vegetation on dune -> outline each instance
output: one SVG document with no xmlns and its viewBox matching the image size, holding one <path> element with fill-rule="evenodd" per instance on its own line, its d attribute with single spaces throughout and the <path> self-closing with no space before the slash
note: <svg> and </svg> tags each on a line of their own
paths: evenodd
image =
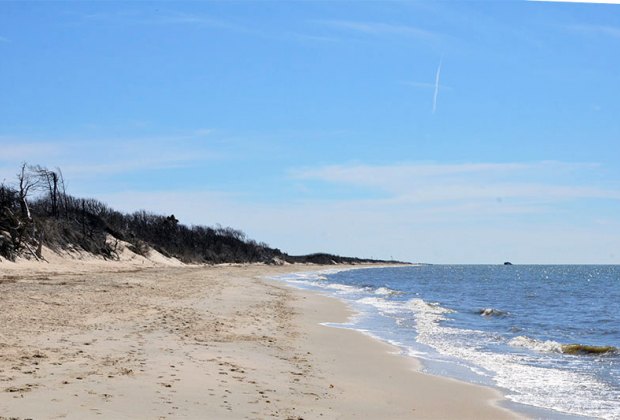
<svg viewBox="0 0 620 420">
<path fill-rule="evenodd" d="M 291 256 L 267 245 L 248 238 L 242 231 L 228 227 L 188 226 L 180 223 L 174 215 L 164 216 L 142 210 L 129 214 L 120 212 L 95 199 L 73 197 L 66 192 L 64 179 L 60 169 L 52 170 L 36 165 L 23 163 L 19 171 L 14 185 L 0 184 L 0 256 L 13 261 L 18 256 L 42 259 L 42 249 L 44 245 L 54 250 L 81 250 L 113 260 L 119 258 L 119 241 L 126 241 L 133 252 L 146 255 L 152 248 L 165 255 L 190 263 L 260 262 L 273 263 L 290 262 L 325 264 L 376 262 L 388 262 L 383 261 L 353 258 L 320 253 L 302 256 Z"/>
</svg>

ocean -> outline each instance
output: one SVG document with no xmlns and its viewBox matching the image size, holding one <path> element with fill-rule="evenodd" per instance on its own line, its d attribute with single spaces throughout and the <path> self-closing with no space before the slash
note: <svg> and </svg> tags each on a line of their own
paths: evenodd
<svg viewBox="0 0 620 420">
<path fill-rule="evenodd" d="M 582 417 L 620 419 L 620 279 L 620 266 L 471 265 L 417 265 L 405 267 L 358 269 L 341 271 L 337 269 L 280 276 L 279 280 L 301 288 L 319 291 L 344 301 L 359 313 L 350 322 L 333 326 L 358 330 L 397 346 L 404 355 L 419 358 L 426 372 L 499 388 L 515 410 L 537 417 L 563 418 Z"/>
</svg>

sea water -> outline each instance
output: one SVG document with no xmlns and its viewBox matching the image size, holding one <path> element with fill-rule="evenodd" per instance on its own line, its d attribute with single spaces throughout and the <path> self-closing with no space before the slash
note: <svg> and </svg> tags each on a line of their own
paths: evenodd
<svg viewBox="0 0 620 420">
<path fill-rule="evenodd" d="M 620 266 L 420 265 L 403 267 L 360 269 L 341 271 L 335 270 L 287 275 L 278 278 L 301 288 L 318 290 L 346 301 L 359 314 L 347 323 L 338 326 L 359 330 L 400 347 L 403 354 L 418 358 L 427 372 L 499 388 L 516 407 L 528 406 L 548 410 L 538 412 L 538 416 L 562 418 L 562 413 L 588 417 L 620 419 L 620 273 Z"/>
</svg>

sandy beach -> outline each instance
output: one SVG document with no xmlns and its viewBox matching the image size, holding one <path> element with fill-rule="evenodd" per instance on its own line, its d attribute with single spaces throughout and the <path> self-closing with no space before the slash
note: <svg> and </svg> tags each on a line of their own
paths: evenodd
<svg viewBox="0 0 620 420">
<path fill-rule="evenodd" d="M 179 418 L 206 419 L 427 418 L 513 418 L 517 416 L 497 405 L 502 395 L 493 390 L 416 372 L 416 360 L 397 355 L 394 348 L 355 331 L 323 326 L 322 322 L 344 322 L 351 313 L 343 303 L 317 294 L 293 289 L 265 277 L 290 272 L 319 270 L 321 266 L 181 266 L 172 262 L 135 259 L 129 262 L 67 262 L 59 258 L 49 263 L 0 263 L 0 418 L 28 419 L 84 418 L 135 419 Z"/>
</svg>

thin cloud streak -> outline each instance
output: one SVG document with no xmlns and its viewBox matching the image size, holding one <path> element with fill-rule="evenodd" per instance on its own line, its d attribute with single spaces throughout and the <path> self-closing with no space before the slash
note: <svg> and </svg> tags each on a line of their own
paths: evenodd
<svg viewBox="0 0 620 420">
<path fill-rule="evenodd" d="M 89 177 L 107 175 L 116 175 L 124 173 L 184 167 L 206 160 L 211 160 L 220 157 L 217 152 L 205 146 L 204 139 L 211 131 L 207 129 L 200 129 L 193 132 L 174 136 L 109 139 L 105 138 L 64 141 L 51 140 L 36 142 L 31 142 L 21 139 L 0 137 L 3 151 L 0 157 L 0 174 L 11 179 L 22 161 L 45 166 L 60 167 L 67 176 Z"/>
<path fill-rule="evenodd" d="M 432 39 L 438 36 L 433 32 L 415 27 L 404 25 L 381 23 L 383 22 L 364 22 L 341 20 L 316 20 L 315 23 L 337 29 L 345 30 L 372 35 L 381 35 L 390 34 L 411 36 L 421 38 Z"/>
<path fill-rule="evenodd" d="M 105 175 L 112 175 L 121 174 L 139 171 L 148 171 L 186 167 L 194 162 L 208 157 L 195 154 L 186 153 L 173 156 L 159 157 L 154 157 L 139 159 L 129 159 L 113 162 L 101 164 L 68 164 L 61 167 L 66 174 L 75 175 L 82 177 L 89 177 Z"/>
<path fill-rule="evenodd" d="M 312 42 L 317 43 L 340 43 L 345 42 L 345 40 L 337 37 L 320 35 L 301 33 L 288 33 L 287 35 L 291 37 L 300 41 Z"/>
<path fill-rule="evenodd" d="M 525 184 L 499 183 L 494 185 L 467 183 L 457 184 L 439 183 L 435 185 L 422 187 L 411 193 L 396 197 L 396 202 L 407 203 L 432 202 L 495 200 L 513 199 L 518 200 L 533 200 L 546 203 L 561 200 L 594 199 L 607 199 L 620 200 L 620 191 L 595 187 L 577 187 L 560 185 L 531 183 Z"/>
<path fill-rule="evenodd" d="M 611 26 L 597 25 L 573 25 L 568 27 L 568 29 L 579 32 L 583 33 L 598 34 L 620 38 L 620 28 Z"/>
<path fill-rule="evenodd" d="M 59 154 L 59 148 L 56 144 L 44 142 L 45 143 L 30 142 L 14 141 L 10 139 L 5 139 L 0 136 L 0 141 L 2 152 L 0 155 L 0 162 L 5 162 L 20 161 L 44 158 L 48 158 Z"/>
<path fill-rule="evenodd" d="M 439 90 L 440 72 L 441 74 L 442 62 L 444 60 L 440 60 L 439 66 L 438 66 L 435 79 L 435 83 L 433 101 L 433 114 L 435 114 L 437 106 L 437 101 Z"/>
<path fill-rule="evenodd" d="M 582 177 L 584 172 L 600 167 L 596 164 L 552 162 L 524 163 L 488 163 L 445 165 L 429 164 L 405 164 L 389 166 L 370 166 L 366 165 L 346 166 L 332 166 L 315 169 L 293 172 L 292 176 L 298 179 L 313 180 L 336 184 L 347 185 L 387 193 L 393 203 L 471 202 L 510 199 L 516 204 L 546 203 L 560 201 L 586 199 L 605 199 L 620 200 L 620 190 L 581 182 L 577 185 L 566 179 L 566 174 L 577 173 Z"/>
<path fill-rule="evenodd" d="M 451 175 L 458 175 L 472 173 L 487 173 L 492 172 L 496 174 L 517 171 L 539 171 L 544 169 L 563 170 L 593 169 L 601 166 L 597 163 L 569 163 L 554 161 L 543 161 L 539 162 L 477 163 L 449 164 L 419 163 L 405 163 L 390 165 L 333 165 L 317 168 L 292 171 L 291 176 L 301 178 L 314 178 L 326 181 L 340 181 L 351 182 L 358 181 L 365 182 L 387 177 L 401 177 L 405 178 L 421 176 L 426 177 L 431 177 Z"/>
<path fill-rule="evenodd" d="M 193 25 L 225 29 L 237 31 L 247 31 L 245 27 L 225 20 L 217 19 L 207 15 L 193 14 L 171 11 L 164 12 L 150 15 L 139 13 L 122 12 L 116 13 L 102 13 L 83 15 L 82 18 L 90 21 L 94 21 L 110 23 L 117 23 L 139 25 Z"/>
</svg>

